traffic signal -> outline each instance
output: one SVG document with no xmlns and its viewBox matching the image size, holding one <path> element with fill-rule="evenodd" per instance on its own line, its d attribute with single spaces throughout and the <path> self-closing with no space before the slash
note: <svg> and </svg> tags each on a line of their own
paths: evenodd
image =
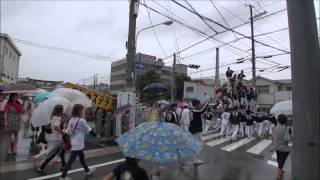
<svg viewBox="0 0 320 180">
<path fill-rule="evenodd" d="M 199 65 L 191 64 L 187 66 L 190 68 L 197 69 L 201 66 Z"/>
</svg>

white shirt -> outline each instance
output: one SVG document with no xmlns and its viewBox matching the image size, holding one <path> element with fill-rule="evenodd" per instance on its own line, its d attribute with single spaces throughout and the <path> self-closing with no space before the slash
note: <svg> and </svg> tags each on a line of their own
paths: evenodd
<svg viewBox="0 0 320 180">
<path fill-rule="evenodd" d="M 51 122 L 51 127 L 52 133 L 50 134 L 46 133 L 45 136 L 47 141 L 60 141 L 62 138 L 62 136 L 60 132 L 55 129 L 56 127 L 60 128 L 61 122 L 61 117 L 55 116 L 53 116 Z"/>
<path fill-rule="evenodd" d="M 73 117 L 73 118 L 70 119 L 66 132 L 70 135 L 71 139 L 71 150 L 80 150 L 84 149 L 84 142 L 85 134 L 91 131 L 91 129 L 88 125 L 86 120 L 85 119 Z M 78 124 L 75 130 L 74 129 L 76 125 L 77 121 L 78 123 Z"/>
<path fill-rule="evenodd" d="M 230 113 L 228 112 L 223 112 L 222 116 L 221 114 L 222 124 L 224 124 L 225 125 L 229 123 Z"/>
<path fill-rule="evenodd" d="M 181 117 L 181 123 L 180 121 L 181 125 L 187 126 L 186 125 L 188 126 L 190 123 L 190 110 L 188 108 L 184 108 L 186 109 L 183 109 Z"/>
</svg>

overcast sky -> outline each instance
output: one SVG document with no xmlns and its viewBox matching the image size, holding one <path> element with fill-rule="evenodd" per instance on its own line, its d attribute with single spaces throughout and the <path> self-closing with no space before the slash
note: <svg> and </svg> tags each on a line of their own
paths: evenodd
<svg viewBox="0 0 320 180">
<path fill-rule="evenodd" d="M 127 41 L 129 0 L 106 0 L 104 1 L 1 1 L 1 32 L 6 33 L 13 38 L 63 48 L 114 58 L 123 58 L 126 54 L 125 42 Z M 20 64 L 19 76 L 48 80 L 59 80 L 83 83 L 83 79 L 87 79 L 86 83 L 93 80 L 89 78 L 98 72 L 100 80 L 109 81 L 111 62 L 78 55 L 55 51 L 49 49 L 36 47 L 17 42 L 16 43 L 22 53 Z M 205 38 L 178 23 L 174 22 L 171 26 L 160 26 L 144 31 L 139 35 L 137 52 L 153 55 L 161 59 Z M 201 14 L 227 27 L 234 27 L 249 20 L 249 8 L 241 1 L 221 1 L 213 1 L 220 13 L 214 7 L 210 1 L 189 1 L 192 6 Z M 181 63 L 190 64 L 197 64 L 202 67 L 198 70 L 189 70 L 191 78 L 214 76 L 214 70 L 204 71 L 200 73 L 191 73 L 197 71 L 215 66 L 215 48 L 224 42 L 228 42 L 243 36 L 230 32 L 215 35 L 215 40 L 207 41 L 179 54 Z M 267 35 L 256 37 L 258 41 L 285 51 L 290 51 L 288 32 L 287 10 L 254 22 L 254 31 L 256 35 L 281 30 L 281 31 Z M 192 26 L 209 35 L 215 34 L 211 28 L 219 32 L 225 29 L 209 22 L 210 27 L 203 22 L 200 18 L 171 2 L 146 0 L 146 4 L 169 16 L 179 19 L 184 23 Z M 250 58 L 251 50 L 250 39 L 242 39 L 229 46 L 220 47 L 220 65 L 235 62 L 237 58 Z M 254 5 L 254 14 L 265 11 L 269 14 L 286 8 L 285 1 L 248 1 Z M 279 72 L 270 68 L 257 74 L 273 79 L 283 79 L 292 78 L 290 69 Z M 140 6 L 137 21 L 137 31 L 151 25 L 146 8 Z M 284 52 L 256 43 L 257 56 L 261 56 L 284 53 Z M 242 64 L 231 65 L 231 69 L 238 70 L 244 69 L 250 79 L 251 77 L 251 65 L 249 61 Z M 282 55 L 267 59 L 283 65 L 290 65 L 290 55 Z M 150 17 L 153 24 L 160 23 L 169 19 L 150 11 Z M 276 64 L 258 58 L 257 68 L 267 68 Z M 250 35 L 250 23 L 234 30 L 245 35 Z M 188 58 L 182 58 L 210 48 L 213 50 Z M 171 64 L 173 58 L 165 59 L 167 65 Z M 226 68 L 221 66 L 220 73 L 224 73 Z M 163 7 L 175 13 L 170 13 L 161 7 Z M 178 1 L 182 4 L 188 6 L 184 1 Z M 158 44 L 155 33 L 159 40 Z M 227 22 L 222 19 L 221 14 Z"/>
</svg>

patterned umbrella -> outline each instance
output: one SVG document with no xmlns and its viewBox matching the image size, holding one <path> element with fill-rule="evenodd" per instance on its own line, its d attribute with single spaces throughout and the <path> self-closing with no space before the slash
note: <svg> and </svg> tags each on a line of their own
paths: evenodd
<svg viewBox="0 0 320 180">
<path fill-rule="evenodd" d="M 122 150 L 124 156 L 129 157 L 152 161 L 160 164 L 165 163 L 173 162 L 179 159 L 187 160 L 193 158 L 200 153 L 202 146 L 201 142 L 193 137 L 190 133 L 183 130 L 179 127 L 174 124 L 160 121 L 161 122 L 146 122 L 141 124 L 135 128 L 120 136 L 116 141 L 119 145 Z"/>
</svg>

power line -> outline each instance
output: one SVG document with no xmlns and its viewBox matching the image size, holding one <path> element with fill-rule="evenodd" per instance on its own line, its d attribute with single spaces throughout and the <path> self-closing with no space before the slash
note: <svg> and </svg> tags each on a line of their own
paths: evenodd
<svg viewBox="0 0 320 180">
<path fill-rule="evenodd" d="M 243 22 L 245 22 L 245 20 L 240 17 L 240 16 L 235 14 L 231 11 L 227 9 L 223 6 L 217 3 L 219 6 L 227 12 L 229 13 L 236 18 L 237 18 Z M 287 47 L 285 47 L 279 43 L 279 42 L 275 40 L 271 37 L 269 37 L 272 41 L 276 43 L 285 48 Z M 260 32 L 262 32 L 256 27 L 253 28 L 255 29 Z M 262 9 L 260 4 L 258 1 L 258 4 L 260 7 Z M 263 10 L 265 11 L 264 8 Z"/>
<path fill-rule="evenodd" d="M 252 39 L 250 37 L 243 34 L 237 31 L 236 31 L 233 29 L 226 27 L 223 25 L 209 18 L 205 17 L 204 16 L 199 14 L 199 13 L 193 11 L 188 8 L 175 0 L 171 0 L 179 6 L 182 7 L 188 11 L 197 15 L 200 15 L 203 19 L 208 20 L 208 21 L 213 23 L 227 30 L 237 33 L 237 34 L 242 36 L 248 39 Z M 263 45 L 267 47 L 271 48 L 284 52 L 288 52 L 288 51 L 275 47 L 259 41 L 255 40 L 254 40 L 255 42 Z"/>
<path fill-rule="evenodd" d="M 65 53 L 73 54 L 77 55 L 91 58 L 96 59 L 102 60 L 110 62 L 114 62 L 117 60 L 122 60 L 118 58 L 109 57 L 95 54 L 88 54 L 90 53 L 80 51 L 63 48 L 61 47 L 53 46 L 41 43 L 38 43 L 30 41 L 23 40 L 15 38 L 11 38 L 12 40 L 18 42 L 16 43 L 21 43 L 23 44 L 32 46 L 37 47 L 44 48 L 60 52 Z"/>
<path fill-rule="evenodd" d="M 211 50 L 218 48 L 216 47 L 213 47 L 206 49 L 195 53 L 181 58 L 182 59 L 184 60 L 191 57 L 198 55 L 203 54 L 203 55 L 211 52 Z M 261 34 L 255 35 L 255 37 L 258 37 L 274 33 L 286 30 L 289 28 L 284 28 L 282 29 L 281 29 L 265 33 Z M 236 42 L 242 39 L 246 39 L 243 37 L 241 38 L 239 38 L 235 40 L 233 40 L 229 42 L 226 43 L 231 43 Z M 219 45 L 221 46 L 217 46 L 220 47 L 224 45 Z"/>
<path fill-rule="evenodd" d="M 159 14 L 176 22 L 182 25 L 203 36 L 208 37 L 207 40 L 212 39 L 219 42 L 220 41 L 222 40 L 213 39 L 214 35 L 212 36 L 210 36 L 204 32 L 196 28 L 191 26 L 184 23 L 179 20 L 172 18 L 171 17 L 156 10 L 145 4 L 140 2 L 140 6 L 141 5 Z M 173 56 L 172 55 L 168 55 L 170 56 L 167 56 L 164 60 L 169 58 Z M 230 51 L 240 56 L 243 56 L 241 55 L 240 55 L 233 51 Z M 180 50 L 179 54 L 181 52 Z"/>
<path fill-rule="evenodd" d="M 218 34 L 214 34 L 209 36 L 204 39 L 192 44 L 182 49 L 179 53 L 183 52 L 198 45 L 199 44 L 200 44 L 210 39 L 216 35 Z M 266 17 L 272 16 L 272 15 L 286 11 L 286 9 L 282 9 L 282 10 L 277 11 L 264 16 L 259 17 L 254 20 L 255 21 L 262 19 Z M 234 29 L 238 28 L 242 26 L 250 23 L 250 21 L 248 21 L 246 22 L 241 24 L 234 27 L 231 28 Z M 172 55 L 168 55 L 170 56 L 163 58 L 163 60 L 165 60 L 171 57 L 172 57 Z M 229 30 L 225 30 L 221 32 L 220 33 L 228 32 L 227 31 Z M 230 40 L 230 44 L 232 42 L 234 42 L 238 39 L 231 41 Z M 244 39 L 244 37 L 241 38 Z"/>
<path fill-rule="evenodd" d="M 146 8 L 149 20 L 153 30 L 155 36 L 158 44 L 164 55 L 167 56 L 167 55 L 163 48 L 157 35 L 156 32 L 155 27 L 154 29 L 153 24 L 151 18 L 149 9 Z M 146 1 L 144 0 L 145 5 L 146 3 Z"/>
<path fill-rule="evenodd" d="M 223 67 L 234 64 L 240 64 L 244 62 L 246 62 L 252 59 L 250 58 L 242 58 L 238 59 L 234 59 L 230 61 L 234 61 L 239 60 L 238 62 L 234 62 L 226 64 L 221 65 L 218 67 Z M 258 56 L 255 58 L 260 58 L 266 60 L 275 64 L 278 66 L 282 65 L 278 63 L 270 60 L 267 60 L 265 57 L 270 56 L 273 57 L 284 55 L 289 53 L 282 53 L 280 54 L 266 55 L 264 58 L 264 56 Z M 189 73 L 189 74 L 193 74 L 202 72 L 214 69 L 217 67 L 215 66 L 213 67 L 212 67 L 205 69 Z"/>
</svg>

